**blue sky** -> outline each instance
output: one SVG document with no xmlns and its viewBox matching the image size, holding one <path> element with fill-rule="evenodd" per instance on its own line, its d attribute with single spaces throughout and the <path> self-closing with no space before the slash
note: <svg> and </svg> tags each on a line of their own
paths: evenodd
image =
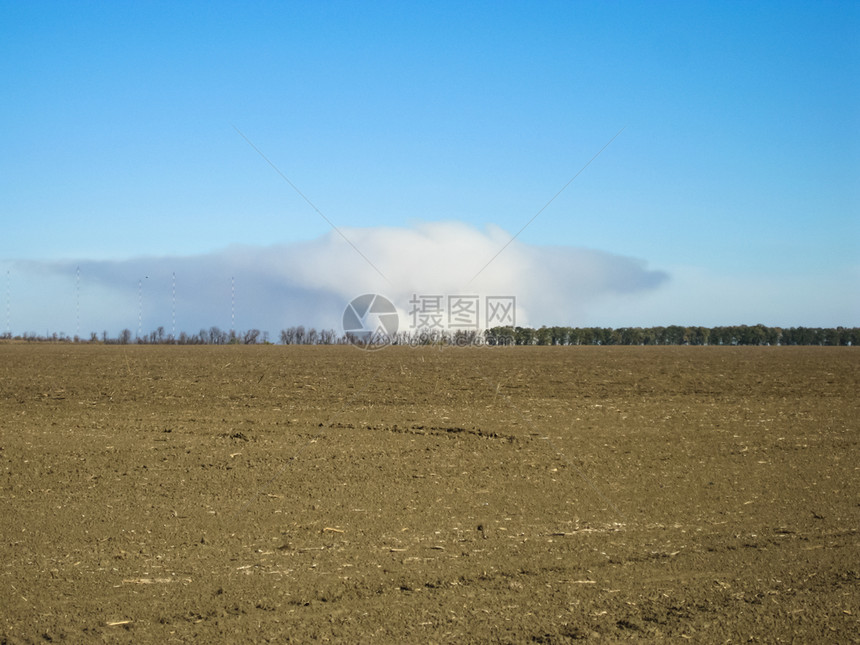
<svg viewBox="0 0 860 645">
<path fill-rule="evenodd" d="M 0 269 L 5 269 L 3 331 L 108 331 L 167 323 L 166 278 L 177 272 L 181 327 L 230 326 L 224 284 L 237 275 L 244 301 L 240 326 L 277 328 L 297 323 L 333 325 L 350 295 L 376 290 L 394 294 L 464 290 L 470 277 L 623 128 L 621 134 L 493 261 L 481 291 L 515 293 L 528 324 L 619 325 L 686 324 L 860 325 L 860 44 L 860 5 L 853 2 L 641 3 L 637 2 L 487 3 L 80 3 L 0 2 Z M 374 261 L 389 278 L 380 282 L 349 261 L 364 262 L 237 132 L 238 127 L 334 224 L 375 251 Z M 416 256 L 445 266 L 422 272 L 406 265 Z M 195 300 L 208 280 L 215 302 Z M 141 280 L 149 290 L 143 306 L 138 290 Z M 618 284 L 615 275 L 630 276 L 630 288 Z M 585 276 L 605 289 L 584 289 Z"/>
</svg>

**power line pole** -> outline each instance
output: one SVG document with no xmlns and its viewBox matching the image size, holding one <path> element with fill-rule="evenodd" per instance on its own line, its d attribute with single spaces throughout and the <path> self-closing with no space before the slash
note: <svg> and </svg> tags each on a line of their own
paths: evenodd
<svg viewBox="0 0 860 645">
<path fill-rule="evenodd" d="M 7 334 L 11 340 L 11 271 L 7 269 L 6 294 L 6 322 Z"/>
<path fill-rule="evenodd" d="M 174 271 L 172 274 L 172 337 L 175 343 L 176 337 L 176 276 Z"/>
<path fill-rule="evenodd" d="M 80 336 L 80 268 L 81 267 L 77 266 L 76 271 L 76 324 L 75 341 L 79 340 Z"/>
<path fill-rule="evenodd" d="M 142 330 L 142 279 L 139 279 L 138 290 L 139 301 L 138 322 L 138 326 L 137 339 L 139 340 L 141 336 Z"/>
</svg>

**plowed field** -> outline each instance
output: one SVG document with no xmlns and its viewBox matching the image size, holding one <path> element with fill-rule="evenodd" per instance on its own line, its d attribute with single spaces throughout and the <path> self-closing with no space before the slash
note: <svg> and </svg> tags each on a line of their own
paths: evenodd
<svg viewBox="0 0 860 645">
<path fill-rule="evenodd" d="M 205 347 L 0 344 L 0 643 L 86 642 L 437 642 L 569 643 L 576 640 L 689 639 L 694 642 L 860 642 L 860 348 L 542 347 L 444 349 L 248 346 Z"/>
</svg>

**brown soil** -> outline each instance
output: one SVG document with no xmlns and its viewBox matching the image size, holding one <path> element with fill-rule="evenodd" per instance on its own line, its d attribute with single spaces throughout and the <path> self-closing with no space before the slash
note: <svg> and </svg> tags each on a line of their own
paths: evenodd
<svg viewBox="0 0 860 645">
<path fill-rule="evenodd" d="M 860 642 L 860 351 L 856 348 L 557 348 L 387 349 L 369 353 L 350 347 L 200 347 L 28 345 L 0 344 L 0 643 L 85 642 L 439 642 L 565 643 L 577 640 L 689 639 L 695 642 Z"/>
</svg>

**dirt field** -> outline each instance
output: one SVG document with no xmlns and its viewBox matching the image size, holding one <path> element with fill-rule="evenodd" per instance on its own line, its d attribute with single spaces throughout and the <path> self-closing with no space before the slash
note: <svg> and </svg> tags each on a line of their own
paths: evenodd
<svg viewBox="0 0 860 645">
<path fill-rule="evenodd" d="M 564 643 L 577 640 L 688 639 L 694 642 L 860 642 L 860 351 L 856 348 L 557 348 L 387 349 L 367 353 L 351 347 L 201 347 L 26 345 L 0 344 L 0 643 L 87 642 L 453 642 Z"/>
</svg>

